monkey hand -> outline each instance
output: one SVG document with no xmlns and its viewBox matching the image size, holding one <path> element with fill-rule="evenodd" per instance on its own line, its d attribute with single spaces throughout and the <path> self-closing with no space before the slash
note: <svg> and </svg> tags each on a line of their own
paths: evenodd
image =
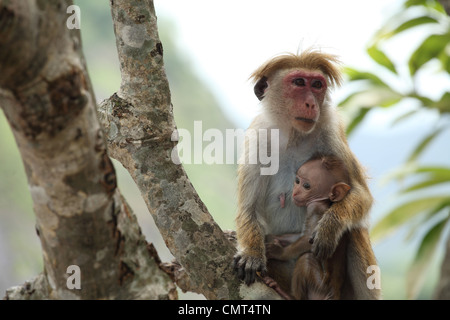
<svg viewBox="0 0 450 320">
<path fill-rule="evenodd" d="M 268 276 L 266 276 L 262 278 L 263 282 L 269 287 L 276 291 L 283 299 L 288 300 L 293 300 L 293 298 L 282 289 L 281 288 L 275 280 Z"/>
<path fill-rule="evenodd" d="M 269 234 L 265 236 L 265 243 L 273 243 L 276 239 L 282 247 L 285 247 L 293 243 L 298 240 L 301 236 L 303 234 L 299 233 L 291 233 L 289 234 L 277 235 Z"/>
<path fill-rule="evenodd" d="M 317 232 L 314 232 L 309 241 L 312 244 L 311 249 L 312 252 L 317 258 L 318 259 L 322 261 L 327 259 L 331 257 L 333 254 L 337 246 L 337 244 L 332 238 L 328 237 L 321 236 L 321 233 Z"/>
<path fill-rule="evenodd" d="M 266 259 L 264 256 L 260 257 L 251 256 L 246 254 L 242 252 L 238 252 L 234 258 L 233 267 L 237 274 L 239 279 L 244 281 L 248 285 L 252 284 L 256 278 L 256 273 L 259 272 L 261 276 L 265 276 L 267 272 L 266 263 Z"/>
<path fill-rule="evenodd" d="M 308 241 L 312 244 L 311 249 L 312 253 L 320 260 L 325 260 L 331 257 L 334 253 L 339 241 L 341 232 L 339 232 L 340 228 L 334 223 L 330 223 L 325 215 L 318 224 L 316 228 Z"/>
<path fill-rule="evenodd" d="M 266 243 L 266 255 L 267 259 L 271 259 L 282 260 L 284 248 L 281 243 L 277 238 L 274 238 L 272 242 Z"/>
</svg>

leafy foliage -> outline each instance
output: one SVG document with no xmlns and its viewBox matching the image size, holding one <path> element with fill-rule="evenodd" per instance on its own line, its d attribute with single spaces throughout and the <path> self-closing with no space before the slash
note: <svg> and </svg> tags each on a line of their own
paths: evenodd
<svg viewBox="0 0 450 320">
<path fill-rule="evenodd" d="M 409 227 L 411 236 L 417 236 L 420 230 L 426 229 L 408 275 L 407 288 L 409 298 L 417 297 L 424 282 L 424 277 L 441 239 L 446 236 L 445 227 L 449 224 L 450 202 L 450 194 L 436 194 L 432 187 L 450 183 L 450 167 L 434 166 L 420 166 L 417 160 L 426 151 L 428 146 L 449 127 L 450 101 L 450 91 L 444 92 L 440 98 L 434 99 L 423 95 L 416 86 L 422 70 L 438 65 L 439 73 L 449 76 L 450 70 L 450 19 L 441 5 L 436 0 L 407 0 L 402 9 L 385 23 L 384 27 L 372 38 L 367 50 L 368 54 L 375 63 L 381 67 L 379 74 L 349 68 L 345 70 L 350 82 L 360 83 L 359 90 L 348 95 L 340 104 L 343 108 L 352 113 L 351 119 L 346 132 L 350 135 L 354 130 L 374 108 L 395 108 L 403 100 L 419 106 L 415 109 L 409 110 L 393 121 L 393 126 L 424 110 L 439 113 L 440 117 L 433 129 L 422 137 L 404 165 L 389 176 L 389 180 L 408 181 L 408 185 L 399 192 L 401 196 L 409 199 L 395 208 L 376 224 L 372 231 L 372 238 L 377 239 L 385 237 L 405 226 Z M 426 36 L 412 53 L 404 65 L 394 62 L 383 49 L 407 33 L 418 31 L 426 32 Z M 390 79 L 408 87 L 400 89 L 381 79 Z"/>
</svg>

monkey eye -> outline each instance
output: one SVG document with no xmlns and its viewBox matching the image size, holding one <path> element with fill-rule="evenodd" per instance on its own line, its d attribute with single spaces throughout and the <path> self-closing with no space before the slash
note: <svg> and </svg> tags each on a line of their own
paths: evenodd
<svg viewBox="0 0 450 320">
<path fill-rule="evenodd" d="M 300 180 L 297 176 L 295 179 L 295 183 L 298 184 L 300 184 Z"/>
<path fill-rule="evenodd" d="M 323 86 L 322 82 L 319 80 L 317 80 L 312 83 L 312 87 L 316 88 L 317 89 L 321 89 Z"/>
<path fill-rule="evenodd" d="M 293 80 L 292 83 L 297 86 L 305 86 L 305 79 L 301 78 L 297 78 Z"/>
<path fill-rule="evenodd" d="M 310 190 L 311 186 L 308 182 L 304 182 L 306 183 L 303 183 L 303 188 L 307 190 Z"/>
</svg>

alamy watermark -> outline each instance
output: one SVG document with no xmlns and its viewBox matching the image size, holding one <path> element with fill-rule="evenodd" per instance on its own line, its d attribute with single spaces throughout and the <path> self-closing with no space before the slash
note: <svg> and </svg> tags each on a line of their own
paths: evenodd
<svg viewBox="0 0 450 320">
<path fill-rule="evenodd" d="M 172 161 L 177 164 L 261 164 L 260 171 L 261 175 L 273 175 L 277 173 L 279 168 L 279 129 L 248 129 L 245 131 L 242 129 L 226 129 L 224 134 L 220 129 L 212 128 L 203 131 L 203 126 L 201 121 L 194 121 L 194 126 L 193 135 L 188 129 L 179 129 L 173 132 L 172 137 L 172 141 L 178 141 L 177 146 L 172 150 L 171 157 Z"/>
<path fill-rule="evenodd" d="M 68 278 L 67 277 L 66 284 L 67 288 L 71 290 L 76 289 L 80 290 L 81 288 L 81 270 L 79 266 L 75 265 L 71 265 L 67 267 L 66 273 L 71 274 Z"/>
<path fill-rule="evenodd" d="M 370 274 L 366 280 L 366 284 L 367 288 L 371 290 L 376 289 L 380 290 L 381 288 L 381 271 L 379 266 L 377 265 L 370 265 L 366 270 L 366 274 Z"/>
<path fill-rule="evenodd" d="M 71 275 L 66 279 L 66 285 L 69 290 L 75 290 L 73 289 L 81 290 L 81 268 L 77 265 L 71 265 L 67 267 L 66 273 Z M 372 265 L 367 268 L 366 272 L 368 275 L 366 282 L 366 285 L 369 290 L 377 289 L 381 289 L 381 273 L 379 265 Z"/>
<path fill-rule="evenodd" d="M 80 29 L 81 27 L 81 10 L 79 6 L 75 5 L 70 5 L 69 7 L 68 5 L 66 12 L 68 14 L 72 14 L 67 18 L 66 22 L 66 25 L 68 29 Z"/>
</svg>

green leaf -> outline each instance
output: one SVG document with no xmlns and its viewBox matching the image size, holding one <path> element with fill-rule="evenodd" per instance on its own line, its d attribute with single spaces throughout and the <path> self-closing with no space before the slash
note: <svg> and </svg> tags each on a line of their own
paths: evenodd
<svg viewBox="0 0 450 320">
<path fill-rule="evenodd" d="M 431 166 L 433 167 L 427 166 L 423 166 L 425 167 L 418 167 L 416 171 L 418 173 L 430 173 L 436 176 L 443 175 L 441 176 L 446 176 L 450 178 L 450 169 L 449 167 L 437 166 L 439 167 Z"/>
<path fill-rule="evenodd" d="M 406 20 L 406 21 L 399 25 L 398 26 L 398 21 L 405 20 L 406 15 L 402 14 L 396 14 L 389 19 L 373 37 L 372 40 L 373 43 L 377 44 L 381 42 L 407 30 L 421 25 L 435 23 L 441 23 L 438 19 L 434 18 L 429 15 L 426 15 Z M 397 27 L 393 26 L 397 25 Z"/>
<path fill-rule="evenodd" d="M 445 92 L 442 96 L 440 100 L 438 101 L 433 105 L 431 106 L 437 108 L 441 113 L 444 112 L 450 112 L 450 92 Z"/>
<path fill-rule="evenodd" d="M 355 116 L 347 127 L 346 131 L 347 135 L 350 135 L 355 128 L 360 124 L 365 117 L 368 112 L 369 112 L 371 108 L 365 107 L 358 109 L 358 114 Z"/>
<path fill-rule="evenodd" d="M 436 177 L 441 176 L 450 177 L 450 168 L 446 167 L 433 167 L 427 166 L 423 167 L 419 167 L 416 162 L 408 162 L 403 165 L 397 169 L 391 172 L 383 178 L 383 182 L 394 180 L 400 181 L 407 177 L 417 174 L 426 174 L 432 177 Z"/>
<path fill-rule="evenodd" d="M 424 215 L 422 219 L 415 219 L 418 221 L 413 221 L 414 225 L 411 226 L 407 236 L 405 238 L 406 241 L 411 241 L 411 240 L 416 238 L 419 229 L 423 229 L 423 226 L 426 225 L 427 221 L 430 221 L 435 215 L 443 213 L 447 215 L 448 215 L 448 211 L 447 209 L 445 213 L 443 209 L 450 208 L 450 200 L 446 202 L 445 201 L 425 215 Z M 441 219 L 443 218 L 438 218 Z"/>
<path fill-rule="evenodd" d="M 419 100 L 422 104 L 423 107 L 430 109 L 436 109 L 440 111 L 438 112 L 445 113 L 449 113 L 450 111 L 450 92 L 445 92 L 438 101 L 435 101 L 429 98 L 421 96 L 415 93 L 407 95 L 407 97 L 413 98 Z"/>
<path fill-rule="evenodd" d="M 423 181 L 413 185 L 401 191 L 402 193 L 406 193 L 430 187 L 439 184 L 446 183 L 450 183 L 450 168 L 435 167 L 437 168 L 420 168 L 414 173 L 419 174 L 425 174 L 426 178 Z"/>
<path fill-rule="evenodd" d="M 415 18 L 407 21 L 402 24 L 395 29 L 391 34 L 392 36 L 396 34 L 400 33 L 408 29 L 421 25 L 431 23 L 438 23 L 438 20 L 435 19 L 429 16 L 420 16 L 422 17 Z"/>
<path fill-rule="evenodd" d="M 443 130 L 444 128 L 441 127 L 434 130 L 423 139 L 422 140 L 417 146 L 412 153 L 407 161 L 410 162 L 415 161 L 426 148 Z"/>
<path fill-rule="evenodd" d="M 341 107 L 347 107 L 345 106 L 349 105 L 350 101 L 355 97 L 366 91 L 367 90 L 364 90 L 360 91 L 354 92 L 350 94 L 338 103 L 338 106 Z"/>
<path fill-rule="evenodd" d="M 417 113 L 420 110 L 411 110 L 399 116 L 392 121 L 391 125 L 392 127 L 405 120 Z"/>
<path fill-rule="evenodd" d="M 445 48 L 450 41 L 450 33 L 445 34 L 435 34 L 430 36 L 426 39 L 421 44 L 412 55 L 409 61 L 410 74 L 413 75 L 426 63 L 434 58 L 437 58 L 439 55 Z"/>
<path fill-rule="evenodd" d="M 382 51 L 375 45 L 373 45 L 367 49 L 367 51 L 370 57 L 376 62 L 380 65 L 386 68 L 395 74 L 397 74 L 397 72 L 395 66 L 386 54 Z"/>
<path fill-rule="evenodd" d="M 415 93 L 411 94 L 409 94 L 408 97 L 413 98 L 419 100 L 422 104 L 423 107 L 429 108 L 435 103 L 432 99 L 419 95 Z"/>
<path fill-rule="evenodd" d="M 448 73 L 450 73 L 450 57 L 447 53 L 446 50 L 444 50 L 439 57 L 440 63 L 441 61 L 442 69 Z"/>
<path fill-rule="evenodd" d="M 444 183 L 449 183 L 450 181 L 449 177 L 440 176 L 436 177 L 430 178 L 425 181 L 416 184 L 401 191 L 402 193 L 406 193 L 410 192 L 415 191 L 433 186 Z"/>
<path fill-rule="evenodd" d="M 385 97 L 384 101 L 380 101 L 379 106 L 384 108 L 392 106 L 400 102 L 404 97 L 397 93 L 393 91 L 390 92 L 392 93 L 389 97 Z"/>
<path fill-rule="evenodd" d="M 447 216 L 431 228 L 423 238 L 407 276 L 407 294 L 409 299 L 413 299 L 416 298 L 424 283 L 426 276 L 426 271 L 429 267 L 432 261 L 442 235 L 442 232 L 448 220 L 448 216 Z"/>
<path fill-rule="evenodd" d="M 406 163 L 392 171 L 387 174 L 382 178 L 381 183 L 383 185 L 393 180 L 400 181 L 413 174 L 417 173 L 417 170 L 419 170 L 417 163 L 413 162 L 409 162 L 411 163 Z"/>
<path fill-rule="evenodd" d="M 445 10 L 441 4 L 438 1 L 434 0 L 430 1 L 424 0 L 409 0 L 405 2 L 404 6 L 407 8 L 415 6 L 422 6 L 426 8 L 429 8 L 434 9 L 441 13 L 446 14 Z"/>
<path fill-rule="evenodd" d="M 450 200 L 449 196 L 437 196 L 433 197 L 424 198 L 407 202 L 397 207 L 378 222 L 371 230 L 371 238 L 376 241 L 387 236 L 398 229 L 403 226 L 413 218 L 428 211 L 439 206 L 444 202 L 448 202 Z"/>
<path fill-rule="evenodd" d="M 389 87 L 386 83 L 382 81 L 379 77 L 372 73 L 368 72 L 363 72 L 352 68 L 346 67 L 345 69 L 344 67 L 344 71 L 349 77 L 351 82 L 352 81 L 363 80 L 367 80 L 371 83 L 377 86 L 385 87 Z"/>
<path fill-rule="evenodd" d="M 355 107 L 362 108 L 360 107 L 369 108 L 378 106 L 381 107 L 389 107 L 399 102 L 403 97 L 402 95 L 394 91 L 390 88 L 386 87 L 376 87 L 376 86 L 369 89 L 360 91 L 353 93 L 340 102 L 339 105 L 343 107 Z"/>
<path fill-rule="evenodd" d="M 419 6 L 417 5 L 426 6 L 427 0 L 409 0 L 405 2 L 404 6 L 407 8 L 414 6 Z"/>
</svg>

